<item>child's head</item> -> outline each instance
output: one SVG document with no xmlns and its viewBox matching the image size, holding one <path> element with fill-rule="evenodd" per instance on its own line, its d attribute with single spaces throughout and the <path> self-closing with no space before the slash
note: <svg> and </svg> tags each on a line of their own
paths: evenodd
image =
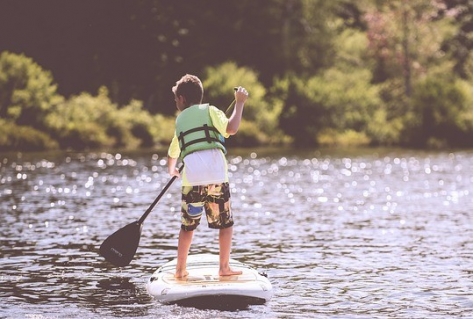
<svg viewBox="0 0 474 319">
<path fill-rule="evenodd" d="M 203 97 L 203 88 L 202 84 L 200 80 L 197 76 L 186 74 L 180 80 L 176 82 L 176 85 L 172 88 L 173 94 L 174 92 L 175 98 L 180 98 L 180 97 L 184 98 L 183 104 L 186 107 L 196 104 L 201 104 Z"/>
</svg>

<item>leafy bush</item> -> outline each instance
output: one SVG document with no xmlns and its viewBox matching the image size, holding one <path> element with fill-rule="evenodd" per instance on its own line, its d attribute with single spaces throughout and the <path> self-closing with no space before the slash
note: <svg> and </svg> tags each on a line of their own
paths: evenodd
<svg viewBox="0 0 474 319">
<path fill-rule="evenodd" d="M 404 127 L 403 119 L 402 117 L 390 118 L 386 108 L 384 107 L 376 109 L 371 120 L 368 125 L 366 133 L 370 140 L 370 144 L 376 146 L 384 145 L 387 146 L 397 145 L 400 140 L 400 134 Z"/>
<path fill-rule="evenodd" d="M 19 151 L 36 151 L 50 149 L 58 149 L 58 143 L 45 133 L 31 127 L 17 125 L 11 122 L 5 121 L 4 119 L 0 119 L 0 151 L 16 150 Z"/>
<path fill-rule="evenodd" d="M 2 52 L 0 55 L 0 118 L 6 119 L 15 123 L 21 126 L 30 126 L 42 130 L 44 129 L 44 118 L 51 110 L 52 106 L 61 102 L 63 98 L 55 92 L 57 88 L 53 82 L 53 78 L 50 72 L 44 70 L 30 58 L 20 55 L 8 52 Z"/>
<path fill-rule="evenodd" d="M 57 138 L 62 148 L 80 149 L 91 148 L 96 148 L 100 146 L 114 146 L 116 140 L 108 135 L 108 130 L 112 131 L 110 125 L 113 121 L 112 117 L 117 110 L 115 105 L 111 103 L 107 96 L 107 92 L 105 88 L 101 88 L 97 97 L 92 96 L 87 93 L 83 93 L 77 96 L 72 97 L 63 103 L 56 105 L 53 112 L 47 116 L 46 121 L 51 134 Z"/>
<path fill-rule="evenodd" d="M 406 121 L 408 124 L 404 132 L 404 138 L 410 146 L 421 147 L 431 146 L 454 147 L 467 147 L 472 146 L 472 122 L 473 118 L 472 111 L 472 86 L 465 81 L 458 79 L 454 79 L 438 76 L 430 76 L 416 84 L 412 100 L 412 116 Z"/>
<path fill-rule="evenodd" d="M 347 130 L 343 132 L 337 132 L 332 129 L 326 129 L 321 132 L 318 136 L 318 142 L 320 145 L 331 146 L 335 145 L 342 146 L 358 146 L 367 145 L 370 143 L 370 139 L 366 135 L 365 133 L 361 132 L 357 132 L 353 130 Z"/>
<path fill-rule="evenodd" d="M 96 97 L 88 93 L 82 93 L 66 100 L 56 93 L 56 86 L 50 73 L 45 71 L 30 58 L 4 51 L 0 56 L 0 119 L 2 123 L 0 143 L 0 148 L 6 150 L 11 149 L 34 150 L 55 148 L 59 147 L 69 149 L 90 149 L 104 147 L 122 147 L 126 148 L 149 147 L 159 142 L 170 142 L 172 135 L 167 139 L 165 134 L 172 134 L 172 127 L 175 122 L 160 115 L 152 116 L 142 107 L 142 101 L 132 101 L 122 108 L 111 102 L 106 87 L 100 88 Z M 158 127 L 165 125 L 168 133 L 162 133 Z"/>
<path fill-rule="evenodd" d="M 97 97 L 86 93 L 75 96 L 56 106 L 53 112 L 47 117 L 48 127 L 52 135 L 57 138 L 62 148 L 79 149 L 106 147 L 131 148 L 144 147 L 150 147 L 164 139 L 158 128 L 166 122 L 168 134 L 172 134 L 172 129 L 166 118 L 160 115 L 152 116 L 144 109 L 141 101 L 132 101 L 121 109 L 108 98 L 108 90 L 104 87 L 100 87 Z"/>
<path fill-rule="evenodd" d="M 228 62 L 215 67 L 210 67 L 206 69 L 206 76 L 203 82 L 205 89 L 206 98 L 205 103 L 207 101 L 225 111 L 226 111 L 234 96 L 233 87 L 241 85 L 249 91 L 249 97 L 246 103 L 243 116 L 245 120 L 251 123 L 259 129 L 258 135 L 261 136 L 254 140 L 264 140 L 268 141 L 271 135 L 278 134 L 278 120 L 281 110 L 281 105 L 268 103 L 266 98 L 267 92 L 265 88 L 258 80 L 258 75 L 249 68 L 239 67 L 234 62 Z M 235 137 L 235 140 L 243 141 L 245 140 L 250 143 L 250 139 L 242 139 Z M 227 113 L 229 117 L 232 111 L 232 107 Z M 239 134 L 246 134 L 243 128 Z M 247 144 L 239 144 L 242 146 L 247 146 Z"/>
<path fill-rule="evenodd" d="M 375 111 L 380 107 L 381 103 L 378 93 L 378 87 L 370 84 L 371 75 L 368 70 L 354 69 L 349 73 L 334 68 L 326 70 L 323 74 L 304 80 L 289 75 L 286 79 L 280 80 L 280 98 L 285 102 L 280 121 L 280 125 L 284 132 L 294 138 L 294 142 L 298 146 L 307 147 L 317 145 L 319 139 L 318 135 L 327 129 L 331 129 L 332 134 L 345 134 L 349 131 L 365 133 Z"/>
<path fill-rule="evenodd" d="M 305 85 L 304 81 L 291 75 L 287 75 L 285 78 L 277 80 L 275 84 L 272 99 L 277 100 L 281 100 L 283 104 L 282 114 L 279 118 L 279 126 L 286 135 L 290 136 L 294 145 L 298 147 L 302 147 L 313 146 L 317 144 L 317 134 L 321 128 L 319 121 L 321 121 L 323 111 L 321 105 L 315 105 L 305 93 Z"/>
<path fill-rule="evenodd" d="M 152 124 L 149 129 L 151 134 L 154 138 L 154 144 L 164 144 L 166 145 L 170 143 L 174 133 L 175 127 L 175 117 L 166 117 L 160 114 L 158 114 L 153 116 L 152 120 Z"/>
<path fill-rule="evenodd" d="M 123 141 L 123 146 L 132 147 L 150 147 L 160 143 L 170 143 L 173 134 L 175 118 L 171 117 L 166 117 L 162 115 L 151 116 L 145 109 L 144 111 L 142 102 L 134 100 L 128 105 L 118 110 L 116 117 L 117 123 L 122 123 L 122 127 L 124 130 L 121 135 L 127 135 L 127 139 Z"/>
<path fill-rule="evenodd" d="M 225 145 L 232 146 L 238 146 L 253 147 L 265 144 L 268 140 L 267 136 L 253 123 L 246 120 L 242 120 L 239 129 L 238 133 L 228 138 Z"/>
<path fill-rule="evenodd" d="M 405 128 L 406 123 L 409 119 L 411 115 L 409 98 L 405 94 L 404 82 L 400 79 L 394 78 L 377 85 L 381 102 L 379 106 L 375 108 L 373 115 L 367 127 L 367 134 L 371 140 L 371 145 L 397 145 L 400 143 L 402 136 L 402 132 Z"/>
</svg>

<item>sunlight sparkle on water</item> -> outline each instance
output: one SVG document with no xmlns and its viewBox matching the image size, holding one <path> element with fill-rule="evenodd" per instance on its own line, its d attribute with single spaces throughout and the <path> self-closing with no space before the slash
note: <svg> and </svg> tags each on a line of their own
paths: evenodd
<svg viewBox="0 0 474 319">
<path fill-rule="evenodd" d="M 233 258 L 265 270 L 276 291 L 271 303 L 229 313 L 157 304 L 144 290 L 144 281 L 156 267 L 175 256 L 180 222 L 180 185 L 175 182 L 145 222 L 137 253 L 130 266 L 119 269 L 111 268 L 97 253 L 97 247 L 112 232 L 139 218 L 169 179 L 165 155 L 149 154 L 82 153 L 56 157 L 50 154 L 29 158 L 27 154 L 2 160 L 0 164 L 1 248 L 2 254 L 0 296 L 9 302 L 7 307 L 0 307 L 0 316 L 19 318 L 48 311 L 58 317 L 97 318 L 113 317 L 162 318 L 176 316 L 194 318 L 224 317 L 235 318 L 319 318 L 468 318 L 472 317 L 472 151 L 446 153 L 370 149 L 365 152 L 317 151 L 277 153 L 269 156 L 255 151 L 228 157 L 234 227 Z M 208 229 L 204 218 L 195 234 L 190 253 L 216 253 L 218 249 L 218 232 Z"/>
</svg>

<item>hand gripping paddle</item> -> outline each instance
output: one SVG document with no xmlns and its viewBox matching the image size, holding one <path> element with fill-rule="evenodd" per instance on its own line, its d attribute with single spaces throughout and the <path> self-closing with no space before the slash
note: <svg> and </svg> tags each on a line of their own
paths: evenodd
<svg viewBox="0 0 474 319">
<path fill-rule="evenodd" d="M 123 267 L 129 265 L 134 256 L 139 245 L 143 222 L 164 194 L 175 180 L 177 176 L 173 176 L 153 202 L 141 217 L 140 219 L 121 228 L 107 238 L 100 247 L 99 252 L 107 261 L 118 267 Z M 181 172 L 184 166 L 180 166 L 179 172 Z"/>
<path fill-rule="evenodd" d="M 229 114 L 227 113 L 229 112 L 236 101 L 235 98 L 234 99 L 228 107 L 225 112 L 225 113 L 228 117 Z M 238 87 L 234 87 L 234 88 L 235 93 L 238 89 Z"/>
</svg>

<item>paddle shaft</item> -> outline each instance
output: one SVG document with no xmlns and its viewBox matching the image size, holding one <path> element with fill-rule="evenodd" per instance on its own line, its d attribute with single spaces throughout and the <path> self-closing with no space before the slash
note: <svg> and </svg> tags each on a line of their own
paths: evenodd
<svg viewBox="0 0 474 319">
<path fill-rule="evenodd" d="M 173 176 L 170 180 L 165 186 L 160 193 L 155 199 L 149 207 L 137 222 L 138 224 L 142 224 L 149 214 L 150 214 L 154 207 L 162 197 L 174 181 L 177 177 L 178 176 Z M 184 166 L 183 164 L 179 169 L 179 172 L 181 172 Z"/>
<path fill-rule="evenodd" d="M 236 101 L 235 98 L 234 99 L 230 104 L 226 110 L 225 113 L 226 115 L 230 115 L 228 113 L 231 109 L 233 105 Z M 237 91 L 238 89 L 238 87 L 234 87 L 234 91 Z"/>
</svg>

